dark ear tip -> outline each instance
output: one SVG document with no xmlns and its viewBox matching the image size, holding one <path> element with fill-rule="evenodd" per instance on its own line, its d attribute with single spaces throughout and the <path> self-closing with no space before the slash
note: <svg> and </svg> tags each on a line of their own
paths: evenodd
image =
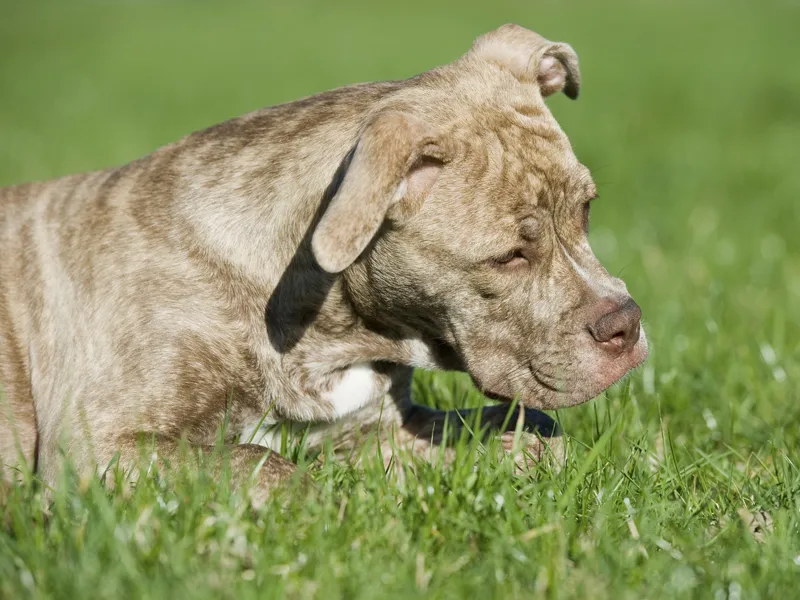
<svg viewBox="0 0 800 600">
<path fill-rule="evenodd" d="M 569 98 L 573 100 L 577 100 L 579 95 L 579 87 L 575 85 L 571 82 L 568 82 L 563 91 L 565 95 Z"/>
</svg>

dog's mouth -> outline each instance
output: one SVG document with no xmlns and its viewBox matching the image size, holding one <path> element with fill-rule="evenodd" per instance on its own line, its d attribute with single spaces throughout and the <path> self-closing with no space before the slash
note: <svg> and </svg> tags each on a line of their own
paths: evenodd
<svg viewBox="0 0 800 600">
<path fill-rule="evenodd" d="M 491 391 L 487 390 L 482 390 L 481 393 L 488 399 L 500 402 L 509 403 L 513 401 L 513 399 L 503 395 L 495 393 Z"/>
<path fill-rule="evenodd" d="M 527 366 L 530 373 L 534 381 L 544 389 L 554 393 L 561 393 L 566 391 L 564 383 L 555 377 L 546 373 L 541 370 L 536 368 L 530 361 Z"/>
<path fill-rule="evenodd" d="M 482 386 L 478 380 L 473 376 L 473 380 L 484 396 L 492 400 L 508 403 L 518 400 L 524 405 L 531 402 L 530 396 L 537 396 L 541 399 L 563 395 L 568 392 L 565 381 L 547 373 L 537 367 L 530 361 L 520 369 L 523 372 L 527 371 L 525 377 L 529 381 L 524 390 L 515 390 L 513 385 L 507 389 L 502 389 L 507 382 L 502 382 L 497 386 Z M 552 404 L 552 400 L 546 404 Z"/>
<path fill-rule="evenodd" d="M 440 365 L 448 370 L 459 371 L 468 373 L 476 386 L 487 399 L 509 405 L 514 402 L 515 397 L 485 389 L 475 377 L 467 368 L 465 363 L 457 351 L 451 345 L 439 339 L 430 343 Z M 515 431 L 519 410 L 523 411 L 523 418 L 522 431 L 529 433 L 535 433 L 545 438 L 561 437 L 562 431 L 559 425 L 552 417 L 540 410 L 518 404 L 514 410 L 514 414 L 510 415 L 507 426 L 510 431 Z M 559 388 L 541 373 L 535 380 L 549 392 L 558 392 Z M 533 374 L 537 370 L 530 363 L 528 367 Z"/>
<path fill-rule="evenodd" d="M 616 355 L 592 354 L 579 362 L 581 369 L 574 372 L 564 369 L 555 374 L 552 368 L 538 368 L 534 361 L 528 360 L 512 371 L 511 376 L 498 379 L 496 375 L 484 379 L 477 373 L 469 372 L 475 384 L 488 399 L 507 403 L 517 401 L 522 405 L 547 410 L 552 410 L 574 406 L 590 401 L 621 380 L 632 371 L 641 366 L 648 354 L 648 346 L 645 334 L 642 330 L 636 344 L 628 351 Z"/>
</svg>

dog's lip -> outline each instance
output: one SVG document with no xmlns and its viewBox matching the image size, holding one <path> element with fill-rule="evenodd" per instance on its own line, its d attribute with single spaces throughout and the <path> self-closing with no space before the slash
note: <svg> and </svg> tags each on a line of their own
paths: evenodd
<svg viewBox="0 0 800 600">
<path fill-rule="evenodd" d="M 528 362 L 527 367 L 531 376 L 539 386 L 548 392 L 555 394 L 562 394 L 566 391 L 563 386 L 560 387 L 555 383 L 556 379 L 541 371 L 534 366 L 532 362 Z M 481 391 L 483 395 L 490 399 L 507 403 L 512 402 L 520 397 L 522 389 L 511 395 L 500 393 L 481 387 Z"/>
<path fill-rule="evenodd" d="M 632 350 L 612 359 L 602 371 L 607 374 L 614 374 L 613 379 L 600 382 L 600 387 L 594 386 L 588 382 L 586 391 L 579 382 L 572 382 L 580 385 L 575 388 L 566 388 L 566 380 L 561 380 L 538 368 L 529 359 L 527 366 L 530 376 L 540 388 L 541 398 L 548 401 L 544 404 L 550 405 L 560 402 L 564 403 L 563 408 L 585 403 L 594 398 L 622 379 L 629 372 L 641 366 L 648 356 L 648 342 L 643 328 L 641 328 L 639 339 Z M 513 402 L 532 390 L 508 390 L 512 393 L 499 393 L 479 385 L 478 386 L 484 396 L 492 400 L 508 403 Z M 477 385 L 478 381 L 473 375 L 473 380 Z M 619 370 L 618 374 L 613 372 Z"/>
<path fill-rule="evenodd" d="M 495 393 L 489 390 L 484 390 L 481 390 L 481 392 L 484 396 L 492 400 L 504 402 L 509 403 L 513 401 L 513 398 L 510 398 L 507 396 Z"/>
<path fill-rule="evenodd" d="M 527 366 L 534 380 L 543 388 L 554 393 L 561 393 L 565 391 L 563 387 L 559 387 L 554 383 L 547 380 L 557 381 L 555 378 L 548 375 L 535 367 L 530 361 Z"/>
</svg>

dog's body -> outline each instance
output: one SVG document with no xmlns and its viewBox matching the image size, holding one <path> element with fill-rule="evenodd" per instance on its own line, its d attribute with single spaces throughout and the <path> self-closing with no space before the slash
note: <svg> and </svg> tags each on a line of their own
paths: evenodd
<svg viewBox="0 0 800 600">
<path fill-rule="evenodd" d="M 568 45 L 553 44 L 522 28 L 507 26 L 483 37 L 461 60 L 406 81 L 351 86 L 244 116 L 189 136 L 127 166 L 0 190 L 0 377 L 7 401 L 0 413 L 0 460 L 8 465 L 35 464 L 46 481 L 55 478 L 61 448 L 79 465 L 104 465 L 117 451 L 128 457 L 141 434 L 153 435 L 158 451 L 170 456 L 182 436 L 195 446 L 211 445 L 224 418 L 230 435 L 270 445 L 264 427 L 278 422 L 337 424 L 336 438 L 344 444 L 379 421 L 403 427 L 410 438 L 430 433 L 446 414 L 412 407 L 408 394 L 412 367 L 465 369 L 486 392 L 534 408 L 553 408 L 588 400 L 643 360 L 647 349 L 624 286 L 599 268 L 577 230 L 560 228 L 575 221 L 563 198 L 580 195 L 577 212 L 593 194 L 591 181 L 541 99 L 558 90 L 578 95 L 577 60 Z M 508 248 L 522 222 L 525 244 L 544 244 L 545 214 L 552 217 L 557 244 L 532 250 Z M 264 488 L 292 471 L 289 464 L 273 455 L 261 469 Z M 257 464 L 265 448 L 245 443 L 234 450 L 234 466 Z M 593 361 L 591 374 L 575 374 L 590 351 L 606 353 Z M 547 420 L 531 410 L 522 415 L 547 436 Z M 514 310 L 527 301 L 531 324 L 518 323 Z M 489 407 L 485 416 L 499 425 L 505 412 Z M 580 325 L 564 331 L 564 314 Z M 534 278 L 516 291 L 513 279 Z M 579 328 L 588 340 L 571 341 Z"/>
</svg>

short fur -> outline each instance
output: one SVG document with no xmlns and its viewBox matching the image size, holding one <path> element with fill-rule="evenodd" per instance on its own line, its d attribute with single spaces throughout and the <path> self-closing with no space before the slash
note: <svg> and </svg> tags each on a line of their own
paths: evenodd
<svg viewBox="0 0 800 600">
<path fill-rule="evenodd" d="M 405 442 L 436 440 L 446 413 L 412 406 L 408 390 L 412 367 L 466 370 L 488 395 L 506 400 L 518 398 L 526 409 L 520 416 L 532 433 L 525 443 L 538 452 L 558 433 L 551 420 L 533 409 L 565 406 L 589 400 L 644 360 L 647 345 L 624 284 L 603 270 L 588 246 L 584 219 L 595 185 L 542 99 L 560 90 L 575 99 L 581 87 L 577 56 L 569 45 L 551 42 L 519 26 L 507 25 L 478 39 L 470 52 L 454 62 L 404 81 L 354 85 L 249 114 L 195 133 L 123 167 L 0 189 L 0 376 L 5 396 L 0 416 L 0 458 L 7 466 L 33 465 L 48 483 L 56 479 L 62 450 L 81 468 L 103 467 L 116 453 L 131 459 L 138 439 L 147 435 L 162 455 L 175 456 L 180 438 L 199 448 L 211 444 L 226 414 L 232 443 L 247 436 L 269 447 L 268 425 L 285 422 L 318 424 L 312 443 L 331 437 L 344 447 L 381 420 Z M 293 471 L 290 463 L 274 455 L 260 467 L 259 484 L 264 490 Z M 237 468 L 260 466 L 267 449 L 249 444 L 232 447 Z M 505 408 L 487 407 L 483 419 L 498 428 L 504 422 Z"/>
</svg>

